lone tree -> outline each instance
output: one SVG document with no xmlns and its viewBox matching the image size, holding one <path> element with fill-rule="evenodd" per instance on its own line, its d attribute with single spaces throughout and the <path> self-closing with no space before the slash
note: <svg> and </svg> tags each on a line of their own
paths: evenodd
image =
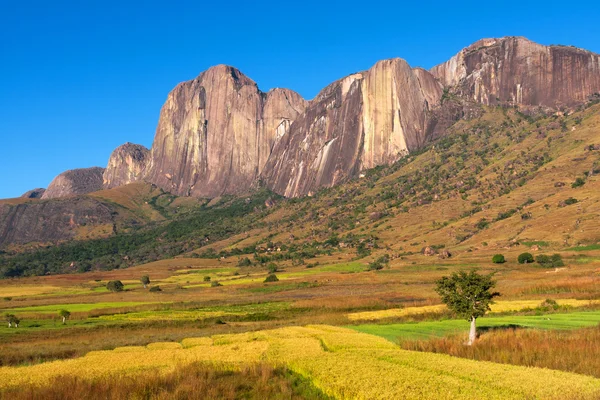
<svg viewBox="0 0 600 400">
<path fill-rule="evenodd" d="M 66 320 L 70 317 L 71 313 L 68 310 L 62 309 L 59 311 L 59 315 L 62 319 L 62 320 L 63 325 L 66 324 Z"/>
<path fill-rule="evenodd" d="M 490 304 L 493 304 L 493 298 L 501 294 L 489 291 L 494 287 L 496 282 L 492 278 L 492 274 L 486 275 L 481 275 L 474 271 L 468 273 L 464 271 L 454 272 L 451 277 L 444 277 L 436 281 L 437 286 L 435 290 L 441 297 L 443 302 L 454 312 L 459 316 L 466 319 L 471 322 L 468 345 L 472 345 L 476 338 L 476 319 L 484 315 L 490 308 Z"/>
<path fill-rule="evenodd" d="M 20 319 L 13 314 L 7 313 L 5 314 L 5 318 L 8 324 L 8 327 L 11 328 L 14 323 L 16 329 L 17 327 L 18 329 L 18 324 L 20 323 Z"/>
<path fill-rule="evenodd" d="M 108 290 L 114 292 L 118 292 L 123 291 L 124 286 L 122 282 L 119 280 L 115 280 L 113 281 L 109 281 L 106 286 Z"/>
<path fill-rule="evenodd" d="M 148 275 L 145 275 L 141 277 L 140 280 L 143 285 L 144 288 L 147 288 L 147 284 L 148 286 L 150 283 L 150 279 Z"/>
</svg>

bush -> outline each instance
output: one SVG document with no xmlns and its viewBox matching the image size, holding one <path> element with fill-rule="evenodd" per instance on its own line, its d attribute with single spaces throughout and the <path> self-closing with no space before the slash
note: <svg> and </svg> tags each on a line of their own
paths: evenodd
<svg viewBox="0 0 600 400">
<path fill-rule="evenodd" d="M 106 286 L 107 289 L 112 292 L 118 292 L 123 291 L 124 287 L 123 283 L 119 280 L 115 280 L 113 281 L 109 281 Z"/>
<path fill-rule="evenodd" d="M 504 263 L 506 262 L 505 257 L 501 254 L 497 254 L 492 257 L 492 262 L 498 264 Z"/>
<path fill-rule="evenodd" d="M 252 261 L 247 257 L 243 257 L 238 260 L 238 264 L 236 264 L 240 267 L 252 266 Z"/>
<path fill-rule="evenodd" d="M 369 264 L 369 266 L 368 270 L 371 271 L 376 270 L 380 270 L 387 266 L 389 262 L 390 258 L 388 254 L 385 254 Z"/>
<path fill-rule="evenodd" d="M 279 281 L 279 280 L 275 274 L 272 273 L 268 275 L 264 281 L 266 283 L 272 282 L 276 282 Z"/>
<path fill-rule="evenodd" d="M 566 205 L 570 205 L 575 204 L 579 201 L 578 200 L 572 197 L 567 198 L 569 199 L 564 200 L 564 204 Z"/>
<path fill-rule="evenodd" d="M 532 254 L 527 252 L 525 253 L 523 253 L 518 256 L 518 262 L 521 264 L 532 263 L 534 262 L 534 258 Z"/>
<path fill-rule="evenodd" d="M 217 281 L 212 281 L 211 283 L 211 287 L 218 287 L 223 285 L 221 284 Z"/>
<path fill-rule="evenodd" d="M 544 311 L 555 310 L 557 310 L 559 307 L 558 303 L 554 300 L 552 299 L 547 299 L 538 306 L 538 308 Z"/>
<path fill-rule="evenodd" d="M 154 286 L 149 289 L 150 292 L 160 292 L 163 290 L 158 286 Z"/>
<path fill-rule="evenodd" d="M 272 274 L 278 271 L 278 267 L 277 266 L 275 263 L 269 263 L 267 267 L 269 273 Z"/>
<path fill-rule="evenodd" d="M 579 177 L 572 183 L 571 187 L 573 188 L 577 188 L 583 186 L 585 184 L 585 180 L 583 178 Z"/>
<path fill-rule="evenodd" d="M 535 260 L 541 267 L 546 268 L 555 268 L 564 266 L 564 263 L 560 254 L 555 254 L 551 256 L 545 255 L 538 255 L 535 259 Z"/>
<path fill-rule="evenodd" d="M 204 276 L 203 281 L 205 282 L 209 282 L 211 281 L 211 277 L 209 276 Z"/>
</svg>

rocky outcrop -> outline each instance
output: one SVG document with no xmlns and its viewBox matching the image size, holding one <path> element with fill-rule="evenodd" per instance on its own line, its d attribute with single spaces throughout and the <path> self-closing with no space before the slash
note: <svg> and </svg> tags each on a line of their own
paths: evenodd
<svg viewBox="0 0 600 400">
<path fill-rule="evenodd" d="M 284 89 L 277 89 L 265 94 L 259 90 L 257 84 L 235 68 L 219 65 L 200 74 L 196 79 L 179 84 L 169 95 L 162 109 L 152 149 L 145 179 L 174 194 L 201 197 L 215 197 L 225 193 L 239 193 L 248 189 L 256 180 L 263 168 L 274 144 L 289 128 L 290 124 L 305 109 L 305 101 L 294 92 Z"/>
<path fill-rule="evenodd" d="M 268 187 L 278 193 L 291 197 L 309 194 L 322 186 L 332 186 L 358 174 L 361 170 L 393 162 L 409 152 L 420 147 L 430 139 L 436 123 L 431 117 L 431 111 L 439 102 L 443 88 L 430 73 L 421 69 L 412 69 L 403 59 L 380 61 L 368 71 L 351 75 L 328 86 L 309 104 L 305 112 L 291 126 L 288 132 L 276 144 L 261 176 Z"/>
<path fill-rule="evenodd" d="M 103 184 L 105 189 L 108 189 L 128 184 L 137 181 L 141 179 L 149 157 L 149 150 L 144 146 L 128 142 L 116 148 L 111 155 L 109 159 L 108 164 L 103 174 Z"/>
<path fill-rule="evenodd" d="M 20 196 L 21 198 L 32 199 L 38 199 L 42 197 L 46 190 L 45 188 L 37 188 L 27 192 Z"/>
<path fill-rule="evenodd" d="M 486 105 L 505 104 L 550 108 L 554 109 L 576 105 L 586 101 L 590 95 L 600 91 L 600 55 L 573 47 L 561 46 L 544 46 L 520 37 L 508 37 L 497 39 L 483 39 L 462 50 L 448 61 L 433 68 L 429 71 L 446 86 L 450 87 L 453 93 Z"/>
<path fill-rule="evenodd" d="M 54 242 L 74 238 L 77 233 L 78 228 L 84 225 L 88 226 L 112 223 L 114 210 L 97 200 L 89 197 L 75 197 L 75 198 L 46 201 L 29 202 L 15 205 L 0 203 L 0 247 L 9 244 L 23 244 L 31 242 Z"/>
<path fill-rule="evenodd" d="M 54 178 L 42 196 L 41 199 L 50 199 L 85 194 L 103 189 L 103 178 L 104 168 L 96 167 L 86 168 L 70 170 L 62 173 Z"/>
</svg>

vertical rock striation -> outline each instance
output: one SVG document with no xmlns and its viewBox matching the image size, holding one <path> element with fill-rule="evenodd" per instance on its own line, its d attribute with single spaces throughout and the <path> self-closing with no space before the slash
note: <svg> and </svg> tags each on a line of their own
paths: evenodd
<svg viewBox="0 0 600 400">
<path fill-rule="evenodd" d="M 358 174 L 360 170 L 393 162 L 409 152 L 422 146 L 428 139 L 435 125 L 430 112 L 439 102 L 443 88 L 430 73 L 421 69 L 413 69 L 402 59 L 393 59 L 378 62 L 368 71 L 351 75 L 328 86 L 308 105 L 306 112 L 293 123 L 288 131 L 275 146 L 263 172 L 262 177 L 269 188 L 286 196 L 293 197 L 309 194 L 322 186 L 332 186 Z"/>
<path fill-rule="evenodd" d="M 103 188 L 103 178 L 104 168 L 96 167 L 68 170 L 58 175 L 50 184 L 42 196 L 41 199 L 49 199 L 65 197 L 84 194 L 104 189 Z"/>
<path fill-rule="evenodd" d="M 297 115 L 304 111 L 305 103 L 301 97 L 289 90 L 280 89 L 264 94 L 258 88 L 256 83 L 231 66 L 218 65 L 200 74 L 196 79 L 180 84 L 170 93 L 161 113 L 150 157 L 145 179 L 177 195 L 189 195 L 199 197 L 214 197 L 226 193 L 239 193 L 248 189 L 258 177 L 277 137 L 283 134 Z"/>
<path fill-rule="evenodd" d="M 103 184 L 105 189 L 108 189 L 128 184 L 140 180 L 143 175 L 148 159 L 149 151 L 146 147 L 128 142 L 116 148 L 111 155 L 107 166 L 103 175 Z"/>
<path fill-rule="evenodd" d="M 431 69 L 431 73 L 457 94 L 486 105 L 493 105 L 499 103 L 528 106 L 539 106 L 556 109 L 565 106 L 572 106 L 585 102 L 592 93 L 600 92 L 600 55 L 577 48 L 564 46 L 544 46 L 520 37 L 506 37 L 497 39 L 483 39 L 462 50 L 448 61 Z"/>
</svg>

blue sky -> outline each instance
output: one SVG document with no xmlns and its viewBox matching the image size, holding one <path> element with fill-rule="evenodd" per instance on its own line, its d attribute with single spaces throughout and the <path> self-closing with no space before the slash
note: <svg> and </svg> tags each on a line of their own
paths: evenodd
<svg viewBox="0 0 600 400">
<path fill-rule="evenodd" d="M 46 187 L 54 176 L 67 169 L 105 165 L 112 149 L 127 141 L 151 146 L 160 108 L 169 91 L 179 82 L 193 78 L 211 65 L 226 64 L 235 66 L 258 83 L 260 88 L 286 87 L 295 90 L 308 99 L 330 82 L 353 72 L 366 69 L 382 58 L 401 57 L 414 66 L 430 67 L 448 59 L 462 48 L 481 38 L 520 35 L 543 44 L 567 44 L 600 52 L 600 6 L 597 2 L 561 3 L 531 1 L 513 2 L 411 2 L 391 1 L 347 2 L 201 1 L 53 1 L 3 0 L 0 6 L 0 198 L 15 197 L 32 188 Z"/>
</svg>

